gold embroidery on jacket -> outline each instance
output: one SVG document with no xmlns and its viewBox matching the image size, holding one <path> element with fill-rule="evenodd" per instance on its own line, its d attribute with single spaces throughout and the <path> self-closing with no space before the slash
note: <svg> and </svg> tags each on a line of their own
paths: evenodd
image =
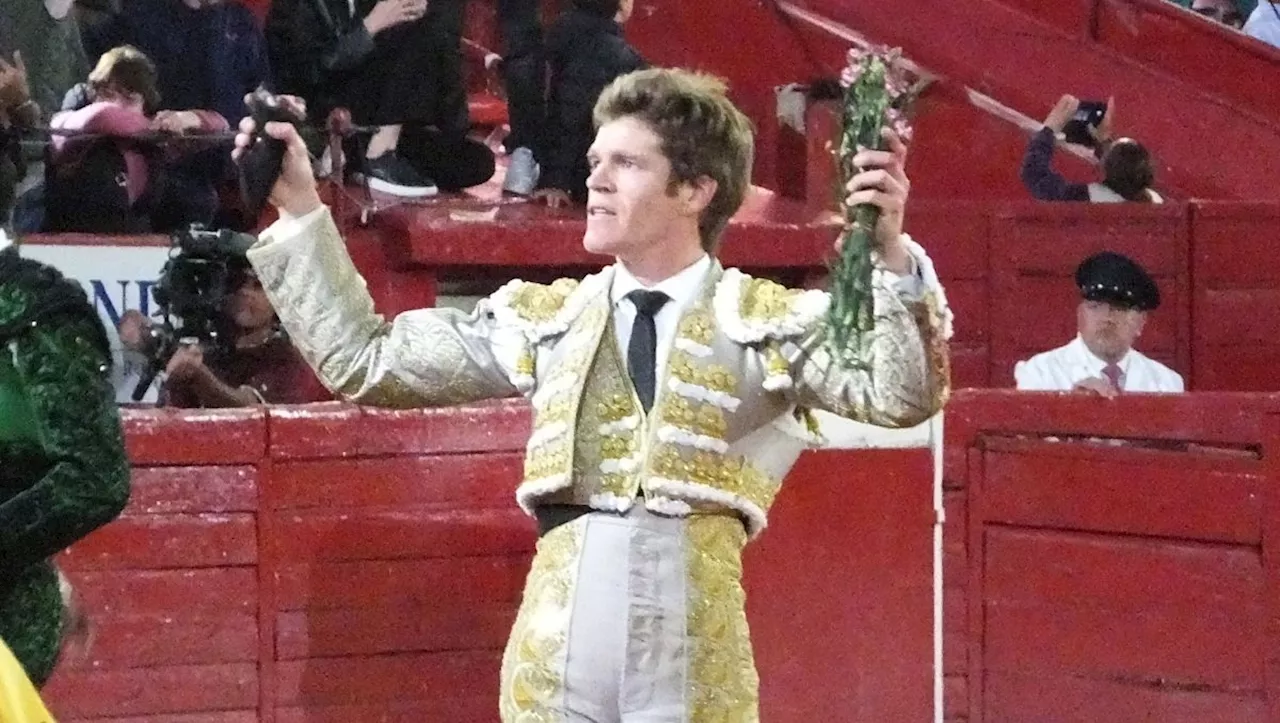
<svg viewBox="0 0 1280 723">
<path fill-rule="evenodd" d="M 562 309 L 568 296 L 578 287 L 579 281 L 575 279 L 561 278 L 549 285 L 525 283 L 511 296 L 510 305 L 519 317 L 529 322 L 540 323 L 552 320 Z"/>
<path fill-rule="evenodd" d="M 739 304 L 739 312 L 742 318 L 754 322 L 779 322 L 787 317 L 791 312 L 793 302 L 801 292 L 789 289 L 775 282 L 765 279 L 747 277 L 744 281 Z"/>
</svg>

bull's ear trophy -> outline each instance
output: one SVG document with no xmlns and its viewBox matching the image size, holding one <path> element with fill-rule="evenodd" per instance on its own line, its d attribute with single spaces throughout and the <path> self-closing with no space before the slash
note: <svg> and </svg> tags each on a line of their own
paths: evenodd
<svg viewBox="0 0 1280 723">
<path fill-rule="evenodd" d="M 837 195 L 843 224 L 841 250 L 831 264 L 827 346 L 832 357 L 848 367 L 869 369 L 869 348 L 874 325 L 872 282 L 874 231 L 880 216 L 880 208 L 871 204 L 847 205 L 845 186 L 860 170 L 853 161 L 859 147 L 881 151 L 886 147 L 881 128 L 890 127 L 907 143 L 912 135 L 907 113 L 925 83 L 914 82 L 901 61 L 900 49 L 850 49 L 847 58 L 848 62 L 842 73 L 841 124 L 833 148 L 837 164 L 839 184 Z"/>
</svg>

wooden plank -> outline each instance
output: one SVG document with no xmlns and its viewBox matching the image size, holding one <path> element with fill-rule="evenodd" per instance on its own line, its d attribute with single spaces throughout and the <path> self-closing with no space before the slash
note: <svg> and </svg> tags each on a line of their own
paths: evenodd
<svg viewBox="0 0 1280 723">
<path fill-rule="evenodd" d="M 1213 322 L 1196 324 L 1196 342 L 1204 347 L 1230 346 L 1234 347 L 1273 343 L 1280 324 L 1280 283 L 1276 287 L 1260 288 L 1204 289 L 1198 295 L 1196 306 L 1196 317 Z"/>
<path fill-rule="evenodd" d="M 1009 723 L 1031 721 L 1038 723 L 1097 723 L 1101 721 L 1157 721 L 1163 723 L 1267 723 L 1265 700 L 1258 693 L 1239 693 L 1185 689 L 1148 682 L 1116 680 L 1094 680 L 1065 675 L 1025 675 L 1012 672 L 988 672 L 985 676 L 985 703 L 981 719 L 986 723 Z"/>
<path fill-rule="evenodd" d="M 183 410 L 171 408 L 153 409 L 122 409 L 121 416 L 129 459 L 136 466 L 168 466 L 190 464 L 253 464 L 264 455 L 266 442 L 266 415 L 262 409 L 229 409 Z M 199 434 L 192 434 L 192 430 L 199 428 Z"/>
<path fill-rule="evenodd" d="M 134 468 L 131 478 L 131 494 L 124 515 L 195 513 L 202 512 L 252 512 L 257 510 L 257 472 L 253 466 L 179 466 L 167 467 Z"/>
<path fill-rule="evenodd" d="M 434 721 L 453 723 L 494 723 L 498 717 L 497 709 L 498 701 L 496 690 L 493 695 L 479 694 L 466 697 L 443 697 L 437 700 L 397 702 L 364 706 L 316 706 L 281 708 L 277 710 L 277 723 L 350 723 L 370 721 L 381 723 L 426 723 Z"/>
<path fill-rule="evenodd" d="M 108 569 L 140 569 L 222 567 L 254 564 L 257 555 L 255 517 L 250 514 L 208 514 L 128 516 L 120 518 L 88 536 L 58 558 L 66 570 Z"/>
<path fill-rule="evenodd" d="M 1266 693 L 1269 721 L 1280 721 L 1280 484 L 1280 424 L 1280 414 L 1269 414 L 1264 417 L 1262 430 L 1266 438 L 1264 457 L 1269 483 L 1264 489 L 1264 515 L 1261 556 L 1266 575 L 1265 580 L 1264 599 L 1266 603 L 1266 624 L 1264 644 L 1267 655 L 1265 663 Z"/>
<path fill-rule="evenodd" d="M 1276 374 L 1275 360 L 1280 357 L 1280 343 L 1263 343 L 1249 345 L 1207 346 L 1197 347 L 1195 367 L 1196 389 L 1200 391 L 1240 391 L 1269 392 L 1280 391 L 1280 375 Z"/>
<path fill-rule="evenodd" d="M 950 350 L 951 376 L 953 389 L 977 387 L 987 387 L 990 383 L 990 370 L 989 347 L 985 345 L 972 346 L 961 344 L 953 344 Z"/>
<path fill-rule="evenodd" d="M 91 618 L 105 614 L 130 614 L 182 610 L 188 613 L 220 612 L 253 614 L 257 609 L 257 583 L 254 569 L 247 567 L 219 568 L 156 570 L 130 570 L 68 571 L 67 575 L 77 593 L 86 612 Z"/>
<path fill-rule="evenodd" d="M 360 657 L 325 658 L 282 662 L 278 665 L 278 702 L 280 707 L 363 704 L 396 701 L 443 700 L 450 698 L 473 699 L 477 696 L 490 696 L 496 701 L 502 651 L 475 652 L 467 651 Z"/>
<path fill-rule="evenodd" d="M 199 713 L 253 709 L 257 704 L 257 665 L 251 663 L 80 671 L 59 670 L 41 692 L 56 718 L 97 718 L 115 716 L 144 716 L 149 720 L 152 714 Z"/>
<path fill-rule="evenodd" d="M 1272 261 L 1274 254 L 1274 231 L 1280 223 L 1280 204 L 1271 202 L 1198 201 L 1193 204 L 1192 229 L 1192 267 L 1197 286 L 1211 290 L 1235 288 L 1274 288 L 1280 285 L 1280 271 Z M 1215 324 L 1200 325 L 1199 330 L 1212 331 L 1219 319 L 1214 318 Z"/>
<path fill-rule="evenodd" d="M 349 513 L 329 512 L 281 513 L 276 520 L 279 532 L 278 547 L 282 561 L 342 561 L 366 559 L 386 560 L 391 559 L 522 554 L 532 552 L 536 537 L 535 524 L 516 507 L 499 510 L 454 510 L 367 508 Z"/>
<path fill-rule="evenodd" d="M 92 723 L 259 723 L 258 715 L 256 710 L 243 710 L 241 711 L 228 711 L 188 714 L 156 715 L 150 715 L 142 717 L 119 717 L 86 719 L 82 718 L 61 719 L 63 723 L 75 723 L 92 721 Z"/>
<path fill-rule="evenodd" d="M 963 589 L 948 588 L 944 589 L 943 613 L 943 672 L 948 675 L 964 675 L 968 670 L 968 663 L 966 643 L 968 630 L 967 621 L 967 598 Z"/>
<path fill-rule="evenodd" d="M 411 652 L 486 650 L 502 650 L 514 622 L 518 605 L 514 602 L 482 602 L 430 605 L 407 605 L 393 600 L 381 604 L 348 609 L 327 609 L 280 613 L 277 617 L 277 655 L 279 660 Z"/>
<path fill-rule="evenodd" d="M 967 720 L 969 715 L 969 707 L 967 691 L 968 681 L 965 675 L 946 675 L 943 682 L 944 690 L 944 720 L 949 721 Z"/>
<path fill-rule="evenodd" d="M 769 529 L 745 550 L 743 587 L 761 684 L 760 719 L 768 721 L 822 721 L 838 710 L 847 720 L 920 721 L 930 715 L 932 682 L 932 533 L 935 520 L 930 487 L 931 456 L 925 448 L 907 451 L 827 450 L 802 454 L 771 510 Z M 803 601 L 804 615 L 797 614 L 797 601 Z M 820 659 L 826 664 L 816 667 L 808 663 Z"/>
<path fill-rule="evenodd" d="M 1261 538 L 1260 475 L 1222 473 L 1200 469 L 1179 470 L 1177 462 L 1190 456 L 1170 452 L 1164 464 L 1136 464 L 1096 458 L 1009 453 L 989 451 L 983 456 L 986 462 L 986 520 L 1023 525 L 1082 530 L 1113 531 L 1127 534 L 1156 535 L 1180 538 L 1258 544 Z"/>
<path fill-rule="evenodd" d="M 989 336 L 988 299 L 988 283 L 986 279 L 975 279 L 969 280 L 948 278 L 943 281 L 948 302 L 955 316 L 955 336 L 951 339 L 952 343 L 985 343 Z"/>
<path fill-rule="evenodd" d="M 967 449 L 980 436 L 984 441 L 997 436 L 1023 435 L 1038 437 L 1042 435 L 1133 438 L 1156 440 L 1194 440 L 1207 444 L 1239 445 L 1261 443 L 1260 414 L 1276 407 L 1277 398 L 1254 394 L 1122 395 L 1114 400 L 1101 400 L 1089 395 L 987 390 L 957 390 L 948 405 L 948 437 Z M 963 434 L 957 436 L 949 431 L 954 427 Z"/>
<path fill-rule="evenodd" d="M 983 601 L 985 622 L 984 671 L 1030 671 L 1092 678 L 1161 679 L 1196 688 L 1262 690 L 1265 641 L 1264 575 L 1258 549 L 1191 544 L 1147 539 L 989 528 L 986 535 Z"/>
<path fill-rule="evenodd" d="M 946 518 L 943 528 L 943 558 L 944 586 L 964 588 L 967 581 L 968 567 L 968 558 L 966 545 L 967 525 L 967 501 L 965 492 L 944 492 L 944 510 Z"/>
<path fill-rule="evenodd" d="M 523 453 L 509 453 L 399 456 L 350 460 L 290 461 L 274 465 L 272 499 L 276 509 L 318 508 L 341 508 L 379 506 L 390 507 L 435 504 L 457 507 L 513 507 L 514 491 L 522 479 Z"/>
<path fill-rule="evenodd" d="M 1028 202 L 1004 204 L 998 208 L 992 222 L 993 235 L 992 248 L 1001 249 L 1001 255 L 992 258 L 992 263 L 1021 272 L 1069 279 L 1080 262 L 1089 255 L 1106 250 L 1118 252 L 1131 257 L 1154 276 L 1174 276 L 1185 273 L 1186 239 L 1189 233 L 1189 208 L 1183 204 L 1105 206 L 1084 204 L 1050 204 Z"/>
<path fill-rule="evenodd" d="M 529 553 L 511 556 L 459 557 L 422 560 L 287 564 L 280 568 L 277 577 L 277 604 L 279 610 L 345 608 L 390 601 L 408 605 L 460 605 L 488 602 L 519 602 L 530 563 Z"/>
<path fill-rule="evenodd" d="M 949 297 L 954 279 L 983 279 L 988 274 L 991 203 L 919 198 L 913 198 L 908 226 L 910 233 L 927 247 L 936 267 L 944 278 Z M 919 158 L 913 154 L 908 163 Z"/>
<path fill-rule="evenodd" d="M 361 408 L 350 405 L 333 404 L 270 408 L 272 427 L 270 454 L 276 459 L 322 459 L 355 456 L 458 453 L 488 451 L 522 451 L 530 430 L 530 408 L 524 400 L 503 400 L 493 402 L 443 408 L 400 410 Z"/>
<path fill-rule="evenodd" d="M 1008 5 L 1047 25 L 1071 38 L 1085 38 L 1090 31 L 1091 20 L 1094 4 L 1093 0 L 1066 0 L 1050 3 L 1045 3 L 1034 0 L 1009 0 Z M 1048 41 L 1066 43 L 1066 38 L 1061 38 Z"/>
<path fill-rule="evenodd" d="M 77 660 L 70 656 L 59 665 L 74 670 L 107 669 L 129 667 L 154 667 L 258 661 L 257 615 L 238 613 L 193 613 L 181 607 L 164 613 L 145 615 L 98 615 L 91 617 L 93 641 L 86 656 Z"/>
</svg>

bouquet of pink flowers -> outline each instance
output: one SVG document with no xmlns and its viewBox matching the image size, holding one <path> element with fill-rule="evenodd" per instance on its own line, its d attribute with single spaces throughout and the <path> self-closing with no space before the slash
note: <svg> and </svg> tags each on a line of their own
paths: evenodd
<svg viewBox="0 0 1280 723">
<path fill-rule="evenodd" d="M 848 206 L 845 202 L 847 183 L 861 170 L 854 165 L 853 158 L 860 148 L 883 150 L 886 146 L 881 130 L 888 125 L 907 143 L 911 132 L 906 113 L 917 92 L 900 63 L 900 49 L 868 49 L 851 49 L 848 54 L 848 64 L 842 72 L 842 121 L 835 149 L 838 165 L 840 210 L 844 221 L 841 250 L 831 269 L 831 302 L 828 312 L 828 347 L 834 358 L 849 366 L 864 365 L 874 322 L 874 311 L 871 291 L 874 233 L 880 214 L 880 208 L 867 204 Z"/>
</svg>

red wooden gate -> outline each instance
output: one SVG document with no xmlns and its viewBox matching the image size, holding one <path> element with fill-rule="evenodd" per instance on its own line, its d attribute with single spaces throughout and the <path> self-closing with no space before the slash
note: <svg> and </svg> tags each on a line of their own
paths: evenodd
<svg viewBox="0 0 1280 723">
<path fill-rule="evenodd" d="M 1277 677 L 1277 532 L 1275 413 L 1280 407 L 1277 397 L 1230 395 L 1160 398 L 1131 396 L 1112 403 L 1080 397 L 986 393 L 955 406 L 947 440 L 965 455 L 963 478 L 951 480 L 967 497 L 967 712 L 970 723 L 1136 721 L 1174 723 L 1277 721 L 1280 686 Z"/>
</svg>

